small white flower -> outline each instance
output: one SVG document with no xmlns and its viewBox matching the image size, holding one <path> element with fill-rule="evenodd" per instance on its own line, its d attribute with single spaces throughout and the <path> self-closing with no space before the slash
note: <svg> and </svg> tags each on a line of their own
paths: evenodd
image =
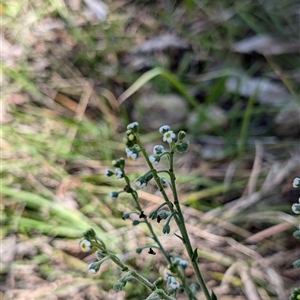
<svg viewBox="0 0 300 300">
<path fill-rule="evenodd" d="M 181 268 L 186 268 L 188 266 L 188 262 L 186 260 L 180 259 L 179 264 L 179 266 L 183 267 Z"/>
<path fill-rule="evenodd" d="M 139 123 L 138 125 L 138 122 L 133 122 L 129 124 L 128 123 L 127 129 L 129 130 L 130 129 L 134 129 L 132 128 L 138 127 Z"/>
<path fill-rule="evenodd" d="M 152 164 L 158 164 L 159 161 L 158 161 L 156 156 L 149 156 L 149 159 Z"/>
<path fill-rule="evenodd" d="M 91 242 L 85 239 L 83 239 L 79 244 L 81 251 L 85 252 L 89 252 L 91 249 Z"/>
<path fill-rule="evenodd" d="M 128 148 L 126 148 L 125 151 L 127 155 L 127 158 L 132 161 L 136 161 L 136 160 L 138 157 L 138 152 L 132 150 Z"/>
<path fill-rule="evenodd" d="M 166 142 L 171 143 L 176 136 L 174 132 L 170 130 L 166 132 L 165 132 L 163 136 L 163 141 Z"/>
<path fill-rule="evenodd" d="M 164 125 L 160 127 L 159 130 L 160 133 L 163 134 L 171 129 L 170 128 L 168 125 Z"/>
<path fill-rule="evenodd" d="M 143 181 L 139 180 L 138 178 L 135 182 L 136 186 L 140 188 L 144 188 L 147 184 L 146 181 L 141 182 Z"/>
<path fill-rule="evenodd" d="M 123 173 L 121 169 L 119 168 L 115 168 L 115 174 L 117 179 L 119 179 L 123 177 Z"/>
<path fill-rule="evenodd" d="M 170 288 L 174 289 L 172 290 L 176 290 L 180 287 L 180 283 L 178 281 L 174 280 L 170 283 Z"/>
<path fill-rule="evenodd" d="M 296 214 L 300 214 L 300 204 L 295 203 L 295 204 L 292 205 L 292 211 Z"/>
<path fill-rule="evenodd" d="M 163 146 L 161 145 L 156 145 L 155 147 L 154 145 L 153 152 L 155 155 L 158 155 L 164 152 L 165 151 Z"/>
<path fill-rule="evenodd" d="M 293 187 L 295 188 L 300 187 L 300 178 L 295 178 L 293 181 Z"/>
<path fill-rule="evenodd" d="M 127 152 L 127 158 L 132 161 L 136 161 L 138 156 L 138 154 L 132 151 L 128 151 L 130 152 Z"/>
<path fill-rule="evenodd" d="M 97 271 L 93 268 L 94 264 L 95 263 L 90 263 L 88 266 L 88 271 L 93 274 L 97 273 L 95 272 Z"/>
</svg>

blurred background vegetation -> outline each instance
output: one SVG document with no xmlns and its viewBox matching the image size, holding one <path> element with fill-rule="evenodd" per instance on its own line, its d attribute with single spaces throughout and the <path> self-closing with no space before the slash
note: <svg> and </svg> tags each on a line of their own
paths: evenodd
<svg viewBox="0 0 300 300">
<path fill-rule="evenodd" d="M 129 121 L 139 121 L 147 148 L 159 142 L 158 126 L 169 124 L 173 130 L 186 129 L 191 144 L 189 152 L 176 160 L 179 190 L 193 244 L 200 249 L 200 264 L 209 285 L 221 299 L 287 299 L 289 292 L 299 284 L 299 271 L 291 263 L 300 256 L 299 244 L 291 234 L 300 221 L 291 212 L 290 206 L 300 197 L 292 188 L 293 178 L 300 175 L 299 152 L 300 123 L 299 94 L 299 0 L 195 1 L 130 1 L 118 0 L 102 2 L 98 0 L 12 0 L 1 5 L 2 30 L 1 39 L 2 94 L 1 119 L 2 124 L 1 217 L 1 299 L 145 299 L 149 292 L 133 283 L 127 285 L 124 292 L 116 293 L 111 288 L 120 271 L 108 264 L 101 267 L 100 273 L 95 276 L 87 274 L 86 264 L 94 260 L 93 256 L 80 253 L 78 242 L 83 231 L 92 226 L 125 261 L 153 280 L 162 275 L 165 263 L 160 255 L 149 257 L 145 254 L 135 255 L 135 248 L 150 242 L 143 227 L 133 226 L 120 217 L 133 204 L 124 197 L 116 201 L 109 198 L 108 192 L 122 187 L 124 183 L 106 178 L 104 172 L 114 158 L 124 156 L 123 132 Z M 160 201 L 156 189 L 151 186 L 140 194 L 146 214 Z M 173 229 L 170 235 L 161 237 L 169 251 L 184 254 Z M 140 160 L 127 166 L 133 179 L 145 170 L 145 164 Z M 193 273 L 188 272 L 189 280 L 193 282 Z"/>
</svg>

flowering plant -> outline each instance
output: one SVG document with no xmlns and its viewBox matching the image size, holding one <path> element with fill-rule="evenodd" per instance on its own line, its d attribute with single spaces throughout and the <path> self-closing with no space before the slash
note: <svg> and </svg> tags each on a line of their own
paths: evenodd
<svg viewBox="0 0 300 300">
<path fill-rule="evenodd" d="M 130 194 L 134 201 L 135 207 L 134 211 L 123 213 L 123 219 L 131 219 L 131 214 L 137 214 L 140 220 L 135 219 L 131 221 L 133 225 L 137 225 L 141 223 L 145 223 L 155 244 L 150 246 L 148 245 L 136 249 L 136 253 L 141 253 L 147 247 L 149 255 L 155 255 L 156 251 L 160 251 L 164 257 L 168 266 L 164 274 L 164 279 L 160 278 L 153 283 L 125 264 L 116 255 L 109 251 L 103 241 L 98 237 L 93 229 L 88 230 L 83 234 L 83 238 L 80 243 L 80 247 L 82 251 L 89 251 L 96 248 L 97 259 L 98 260 L 88 265 L 88 270 L 92 273 L 96 273 L 104 261 L 111 260 L 121 268 L 124 274 L 121 278 L 116 281 L 114 288 L 117 291 L 121 291 L 129 280 L 135 279 L 148 288 L 151 292 L 147 299 L 176 299 L 179 290 L 183 290 L 189 300 L 195 300 L 197 289 L 194 284 L 189 284 L 187 280 L 185 271 L 189 263 L 190 263 L 194 271 L 198 284 L 207 300 L 216 300 L 217 298 L 213 291 L 209 292 L 198 265 L 197 258 L 197 248 L 192 247 L 179 201 L 176 185 L 176 179 L 174 171 L 174 158 L 175 152 L 181 154 L 187 151 L 189 144 L 185 139 L 186 133 L 182 130 L 176 135 L 168 125 L 161 126 L 159 130 L 163 141 L 169 145 L 168 150 L 162 145 L 156 145 L 153 149 L 153 155 L 148 155 L 141 142 L 139 134 L 139 125 L 136 121 L 127 126 L 126 136 L 124 140 L 126 147 L 125 152 L 128 160 L 135 161 L 141 154 L 144 158 L 150 170 L 138 177 L 134 182 L 137 188 L 141 189 L 146 187 L 150 181 L 154 181 L 164 200 L 153 210 L 147 216 L 139 202 L 139 198 L 137 190 L 133 187 L 125 170 L 125 158 L 115 159 L 112 163 L 114 170 L 106 170 L 105 175 L 109 177 L 116 176 L 116 178 L 125 180 L 126 186 L 120 191 L 111 191 L 110 195 L 112 199 L 117 199 L 121 193 L 126 193 Z M 183 243 L 186 249 L 190 262 L 181 258 L 177 255 L 168 253 L 163 246 L 155 232 L 150 221 L 156 220 L 157 224 L 165 220 L 162 230 L 162 234 L 169 234 L 171 230 L 169 222 L 173 219 L 179 228 L 180 235 L 175 233 L 176 237 Z M 164 170 L 159 170 L 154 167 L 158 164 L 164 156 L 168 162 L 168 169 Z M 168 187 L 171 189 L 173 201 L 168 197 L 165 188 Z M 166 173 L 168 178 L 162 177 L 160 173 Z"/>
</svg>

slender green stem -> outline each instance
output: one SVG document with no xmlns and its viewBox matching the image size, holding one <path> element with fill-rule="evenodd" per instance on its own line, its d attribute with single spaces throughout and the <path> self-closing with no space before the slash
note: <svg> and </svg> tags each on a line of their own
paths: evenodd
<svg viewBox="0 0 300 300">
<path fill-rule="evenodd" d="M 118 258 L 115 254 L 111 253 L 109 253 L 109 258 L 124 271 L 127 272 L 133 277 L 146 287 L 152 291 L 160 295 L 163 299 L 170 300 L 174 300 L 176 299 L 172 297 L 167 295 L 163 290 L 159 289 L 153 284 L 144 277 L 134 270 L 131 269 Z"/>
<path fill-rule="evenodd" d="M 175 214 L 174 218 L 183 238 L 183 241 L 189 256 L 196 276 L 201 288 L 203 291 L 207 300 L 211 300 L 209 293 L 197 263 L 192 261 L 193 251 L 185 225 L 183 215 L 179 203 L 177 193 L 175 186 L 175 181 L 176 179 L 174 174 L 173 165 L 173 159 L 174 151 L 170 153 L 169 160 L 170 166 L 169 171 L 171 182 L 173 187 L 172 189 L 174 196 L 174 203 L 176 206 L 177 211 L 178 209 L 179 215 Z M 156 169 L 155 169 L 150 161 L 146 151 L 142 146 L 142 145 L 137 134 L 137 139 L 143 155 L 153 175 L 153 177 L 164 199 L 168 203 L 170 203 L 169 208 L 172 213 L 176 212 L 174 211 L 173 205 L 169 199 L 163 187 L 159 177 Z M 190 293 L 187 294 L 190 295 Z"/>
<path fill-rule="evenodd" d="M 177 225 L 178 226 L 182 236 L 183 240 L 185 246 L 191 261 L 194 271 L 199 283 L 202 290 L 207 300 L 211 300 L 211 297 L 209 293 L 202 275 L 198 265 L 197 261 L 192 260 L 193 252 L 193 251 L 189 237 L 185 226 L 185 222 L 179 201 L 176 186 L 176 182 L 175 184 L 176 178 L 174 173 L 173 160 L 174 152 L 172 149 L 169 158 L 170 170 L 169 168 L 170 177 L 174 199 L 174 204 L 177 210 L 178 214 L 177 213 L 178 218 L 175 218 Z"/>
<path fill-rule="evenodd" d="M 152 226 L 148 220 L 146 219 L 145 218 L 145 222 L 151 234 L 153 239 L 156 243 L 158 246 L 158 247 L 165 257 L 169 264 L 171 261 L 170 256 L 169 256 L 160 242 L 160 241 L 154 231 Z M 140 212 L 142 211 L 142 209 L 138 201 L 138 197 L 137 193 L 131 193 L 136 205 Z M 124 177 L 127 184 L 131 189 L 129 178 L 125 175 Z"/>
</svg>

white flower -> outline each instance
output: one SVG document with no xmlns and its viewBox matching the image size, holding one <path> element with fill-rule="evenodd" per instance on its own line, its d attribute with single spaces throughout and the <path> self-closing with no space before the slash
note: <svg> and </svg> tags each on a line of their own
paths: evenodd
<svg viewBox="0 0 300 300">
<path fill-rule="evenodd" d="M 163 136 L 163 141 L 166 142 L 171 143 L 176 136 L 174 132 L 170 130 L 166 132 L 165 132 Z"/>
<path fill-rule="evenodd" d="M 161 145 L 157 145 L 153 147 L 153 153 L 156 155 L 158 155 L 164 152 L 165 151 L 163 146 Z"/>
<path fill-rule="evenodd" d="M 137 153 L 127 148 L 125 149 L 127 156 L 127 158 L 132 161 L 135 161 L 137 159 L 138 155 Z"/>
<path fill-rule="evenodd" d="M 300 214 L 300 204 L 295 203 L 295 204 L 292 205 L 292 211 L 296 214 Z"/>
<path fill-rule="evenodd" d="M 156 156 L 149 156 L 149 159 L 152 164 L 158 164 L 159 161 L 158 161 Z"/>
<path fill-rule="evenodd" d="M 129 154 L 128 157 L 129 160 L 134 161 L 137 159 L 137 153 L 136 153 L 133 152 Z"/>
<path fill-rule="evenodd" d="M 169 276 L 167 280 L 168 280 L 170 288 L 172 288 L 174 290 L 178 289 L 180 287 L 180 283 L 174 278 L 176 277 L 170 276 Z"/>
<path fill-rule="evenodd" d="M 293 187 L 295 188 L 300 187 L 300 178 L 295 178 L 293 181 Z"/>
<path fill-rule="evenodd" d="M 96 272 L 96 271 L 93 267 L 94 263 L 90 263 L 88 266 L 88 271 L 93 274 L 97 273 Z"/>
<path fill-rule="evenodd" d="M 115 174 L 117 179 L 119 179 L 123 177 L 123 173 L 121 169 L 119 168 L 115 168 Z"/>
<path fill-rule="evenodd" d="M 170 283 L 170 288 L 174 289 L 172 290 L 176 290 L 180 287 L 180 283 L 178 281 L 174 280 Z"/>
<path fill-rule="evenodd" d="M 164 125 L 160 127 L 159 130 L 160 133 L 163 134 L 171 129 L 170 128 L 168 125 Z"/>
<path fill-rule="evenodd" d="M 89 252 L 91 249 L 91 242 L 85 239 L 83 239 L 79 244 L 81 251 L 85 252 Z"/>
<path fill-rule="evenodd" d="M 93 274 L 95 274 L 98 270 L 97 271 L 95 267 L 97 266 L 94 265 L 94 261 L 92 264 L 91 262 L 88 266 L 88 271 Z"/>
<path fill-rule="evenodd" d="M 140 188 L 144 188 L 147 184 L 146 180 L 141 180 L 141 178 L 139 178 L 135 180 L 135 182 L 136 186 Z"/>
<path fill-rule="evenodd" d="M 128 123 L 127 129 L 129 130 L 130 129 L 134 129 L 132 128 L 138 127 L 139 123 L 138 125 L 138 122 L 133 122 L 129 124 Z"/>
<path fill-rule="evenodd" d="M 180 259 L 179 264 L 179 266 L 183 267 L 181 268 L 186 268 L 188 266 L 188 262 L 186 260 Z"/>
</svg>

